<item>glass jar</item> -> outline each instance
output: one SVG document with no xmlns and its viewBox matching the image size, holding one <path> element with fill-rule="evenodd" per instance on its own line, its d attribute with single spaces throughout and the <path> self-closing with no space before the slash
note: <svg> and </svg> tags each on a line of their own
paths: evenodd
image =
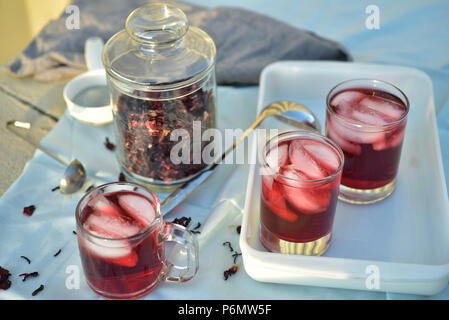
<svg viewBox="0 0 449 320">
<path fill-rule="evenodd" d="M 216 50 L 213 40 L 201 29 L 190 26 L 184 13 L 173 5 L 157 3 L 144 6 L 136 9 L 128 16 L 125 29 L 121 30 L 110 38 L 103 49 L 103 61 L 106 71 L 112 100 L 116 141 L 116 154 L 123 173 L 131 180 L 162 189 L 169 189 L 192 178 L 206 166 L 201 157 L 202 149 L 207 144 L 201 141 L 201 132 L 216 126 L 216 95 L 215 62 Z M 173 148 L 178 144 L 183 144 L 183 148 Z M 176 129 L 178 134 L 172 134 Z"/>
</svg>

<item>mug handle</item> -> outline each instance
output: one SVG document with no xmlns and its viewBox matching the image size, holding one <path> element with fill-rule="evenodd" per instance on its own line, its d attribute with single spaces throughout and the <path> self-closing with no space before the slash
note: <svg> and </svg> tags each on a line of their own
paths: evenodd
<svg viewBox="0 0 449 320">
<path fill-rule="evenodd" d="M 161 280 L 171 282 L 182 283 L 191 280 L 197 273 L 199 266 L 198 242 L 195 236 L 183 226 L 169 222 L 165 222 L 165 228 L 162 236 L 165 243 L 165 247 L 167 250 L 167 245 L 181 245 L 181 249 L 179 249 L 183 254 L 176 256 L 178 257 L 182 256 L 186 261 L 184 264 L 178 264 L 170 261 L 166 258 L 165 264 L 167 265 L 167 270 L 161 274 Z"/>
</svg>

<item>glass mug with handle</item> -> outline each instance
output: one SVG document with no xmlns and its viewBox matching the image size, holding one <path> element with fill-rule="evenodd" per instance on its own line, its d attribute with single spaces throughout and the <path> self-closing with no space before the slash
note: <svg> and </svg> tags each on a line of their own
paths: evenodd
<svg viewBox="0 0 449 320">
<path fill-rule="evenodd" d="M 178 282 L 184 282 L 193 278 L 198 271 L 198 245 L 195 236 L 185 228 L 179 225 L 164 221 L 162 217 L 158 198 L 153 192 L 140 185 L 126 182 L 114 182 L 99 186 L 86 194 L 79 202 L 76 209 L 77 235 L 81 259 L 87 282 L 90 288 L 99 295 L 112 299 L 120 299 L 139 298 L 153 290 L 161 281 Z M 169 250 L 180 265 L 174 264 L 167 258 Z M 176 255 L 176 248 L 181 248 L 182 254 Z"/>
</svg>

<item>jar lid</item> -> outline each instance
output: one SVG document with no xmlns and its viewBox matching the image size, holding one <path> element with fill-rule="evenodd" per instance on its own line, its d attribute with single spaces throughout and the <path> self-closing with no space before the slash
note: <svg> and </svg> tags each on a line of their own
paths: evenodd
<svg viewBox="0 0 449 320">
<path fill-rule="evenodd" d="M 211 69 L 215 62 L 215 45 L 209 35 L 200 29 L 189 25 L 187 18 L 183 11 L 173 5 L 160 3 L 146 5 L 136 9 L 129 15 L 126 21 L 126 28 L 120 31 L 110 38 L 103 50 L 103 63 L 108 74 L 114 79 L 140 85 L 149 86 L 180 87 L 185 82 L 191 82 L 201 77 Z"/>
</svg>

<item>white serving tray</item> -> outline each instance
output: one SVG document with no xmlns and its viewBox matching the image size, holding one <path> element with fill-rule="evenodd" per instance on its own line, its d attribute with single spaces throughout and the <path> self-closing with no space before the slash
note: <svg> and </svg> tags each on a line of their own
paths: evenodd
<svg viewBox="0 0 449 320">
<path fill-rule="evenodd" d="M 449 204 L 442 165 L 434 108 L 434 99 L 431 79 L 424 73 L 412 68 L 393 66 L 356 63 L 287 61 L 271 64 L 262 71 L 260 82 L 258 112 L 271 102 L 282 100 L 291 100 L 299 102 L 310 108 L 317 115 L 323 128 L 325 124 L 325 98 L 330 89 L 339 82 L 353 78 L 377 78 L 391 82 L 403 90 L 408 97 L 411 104 L 395 191 L 389 198 L 376 204 L 360 206 L 339 202 L 337 206 L 331 246 L 323 256 L 318 257 L 280 254 L 267 252 L 259 242 L 259 218 L 260 184 L 257 165 L 252 165 L 249 176 L 240 242 L 245 270 L 254 279 L 259 281 L 352 289 L 384 291 L 415 294 L 432 295 L 438 293 L 447 286 L 449 278 Z M 252 164 L 256 158 L 256 142 L 251 150 Z M 267 130 L 277 124 L 265 122 Z"/>
</svg>

